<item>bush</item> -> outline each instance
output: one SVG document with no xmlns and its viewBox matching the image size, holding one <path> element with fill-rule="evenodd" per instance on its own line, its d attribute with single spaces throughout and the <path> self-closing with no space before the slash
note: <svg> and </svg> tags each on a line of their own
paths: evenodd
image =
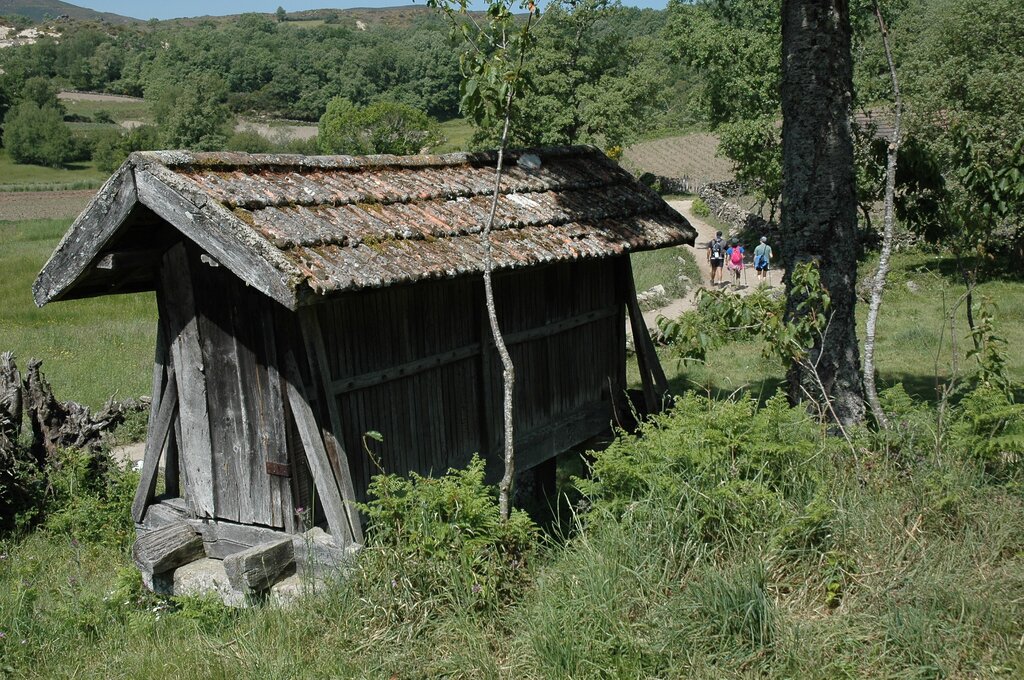
<svg viewBox="0 0 1024 680">
<path fill-rule="evenodd" d="M 159 133 L 156 127 L 147 125 L 134 128 L 128 132 L 110 131 L 97 140 L 92 157 L 99 169 L 108 172 L 113 172 L 123 163 L 129 154 L 136 151 L 160 149 Z"/>
<path fill-rule="evenodd" d="M 273 144 L 259 133 L 253 130 L 243 130 L 234 133 L 227 141 L 225 145 L 226 150 L 243 152 L 248 153 L 269 153 L 273 151 Z"/>
<path fill-rule="evenodd" d="M 465 470 L 452 469 L 441 478 L 388 475 L 375 476 L 368 489 L 369 502 L 362 508 L 369 519 L 368 545 L 378 562 L 374 571 L 392 574 L 392 587 L 406 598 L 417 600 L 431 598 L 442 606 L 460 610 L 492 610 L 520 595 L 528 580 L 527 566 L 536 549 L 538 530 L 530 518 L 521 510 L 514 510 L 507 521 L 501 521 L 494 489 L 484 484 L 484 461 L 475 456 Z"/>
<path fill-rule="evenodd" d="M 711 213 L 710 207 L 700 198 L 696 198 L 692 201 L 691 210 L 694 215 L 698 217 L 705 218 L 709 217 Z"/>
<path fill-rule="evenodd" d="M 5 118 L 3 141 L 12 159 L 18 163 L 59 167 L 68 161 L 73 155 L 75 148 L 70 131 L 63 121 L 63 116 L 56 108 L 48 106 L 40 107 L 33 102 L 27 101 L 17 105 L 10 110 Z"/>
<path fill-rule="evenodd" d="M 410 106 L 391 102 L 379 102 L 366 107 L 358 107 L 346 99 L 338 97 L 331 100 L 319 123 L 319 141 L 322 152 L 330 154 L 414 154 L 439 142 L 440 136 L 437 122 L 421 111 Z"/>
<path fill-rule="evenodd" d="M 63 451 L 57 461 L 48 466 L 47 473 L 49 491 L 45 509 L 45 526 L 49 530 L 83 542 L 126 547 L 136 536 L 130 510 L 138 480 L 137 472 L 120 468 L 107 454 L 73 450 Z"/>
</svg>

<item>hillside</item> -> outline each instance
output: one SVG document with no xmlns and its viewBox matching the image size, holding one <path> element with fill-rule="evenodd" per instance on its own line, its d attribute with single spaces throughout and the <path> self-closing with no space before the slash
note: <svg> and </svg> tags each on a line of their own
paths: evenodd
<svg viewBox="0 0 1024 680">
<path fill-rule="evenodd" d="M 99 12 L 57 0 L 5 0 L 0 5 L 0 14 L 25 16 L 35 21 L 42 21 L 47 18 L 51 19 L 64 15 L 73 19 L 84 20 L 105 21 L 111 23 L 132 23 L 140 20 L 134 18 L 107 12 Z"/>
</svg>

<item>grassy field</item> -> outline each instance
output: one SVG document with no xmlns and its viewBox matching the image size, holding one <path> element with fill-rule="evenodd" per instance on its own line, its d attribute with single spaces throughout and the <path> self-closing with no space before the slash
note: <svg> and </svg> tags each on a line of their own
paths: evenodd
<svg viewBox="0 0 1024 680">
<path fill-rule="evenodd" d="M 53 168 L 42 166 L 19 164 L 12 161 L 5 151 L 0 150 L 0 192 L 12 191 L 65 190 L 97 188 L 108 178 L 109 174 L 99 170 L 92 162 L 77 163 L 61 168 Z"/>
<path fill-rule="evenodd" d="M 592 482 L 570 492 L 589 501 L 572 509 L 571 532 L 532 538 L 528 555 L 488 547 L 472 559 L 463 559 L 496 525 L 457 514 L 480 505 L 457 503 L 451 520 L 416 508 L 400 522 L 428 522 L 397 547 L 371 532 L 371 544 L 345 583 L 317 590 L 287 610 L 264 606 L 238 612 L 198 598 L 163 599 L 144 592 L 130 558 L 132 472 L 109 472 L 98 481 L 70 460 L 51 474 L 45 523 L 26 537 L 0 539 L 0 677 L 105 677 L 668 678 L 998 678 L 1024 675 L 1024 484 L 1012 454 L 988 462 L 980 454 L 992 433 L 973 424 L 1002 405 L 977 402 L 971 413 L 951 412 L 946 431 L 937 432 L 934 407 L 891 395 L 886 402 L 899 428 L 887 436 L 856 429 L 852 446 L 823 432 L 804 412 L 768 399 L 781 379 L 781 367 L 761 357 L 759 343 L 744 341 L 713 352 L 705 365 L 680 367 L 666 349 L 662 359 L 678 392 L 689 386 L 713 399 L 689 395 L 640 438 L 624 437 L 595 459 Z M 68 224 L 66 220 L 1 222 L 0 348 L 41 357 L 59 396 L 97 405 L 113 392 L 130 397 L 148 391 L 155 313 L 152 295 L 118 296 L 33 308 L 28 287 Z M 944 311 L 961 291 L 942 258 L 918 253 L 897 255 L 880 325 L 878 359 L 883 384 L 902 381 L 910 392 L 931 400 L 935 375 L 949 376 L 949 332 L 939 348 Z M 1024 380 L 1024 283 L 998 280 L 981 284 L 977 294 L 998 300 L 997 327 L 1006 338 L 1010 373 Z M 668 249 L 657 259 L 637 258 L 637 279 L 664 277 L 675 260 Z M 962 354 L 966 325 L 960 317 L 956 330 Z"/>
<path fill-rule="evenodd" d="M 97 113 L 106 112 L 116 124 L 126 121 L 138 121 L 152 124 L 153 118 L 150 103 L 130 98 L 122 98 L 112 97 L 106 101 L 100 101 L 92 99 L 70 99 L 62 98 L 62 102 L 68 114 L 73 114 L 93 119 Z"/>
<path fill-rule="evenodd" d="M 494 525 L 479 526 L 480 504 L 451 503 L 451 519 L 420 512 L 420 495 L 394 505 L 410 509 L 401 519 L 412 524 L 399 546 L 371 532 L 371 543 L 342 583 L 312 591 L 288 609 L 266 606 L 240 611 L 197 598 L 164 599 L 143 593 L 124 538 L 94 520 L 126 513 L 130 497 L 97 507 L 82 490 L 27 539 L 0 544 L 0 669 L 9 677 L 44 678 L 559 678 L 879 678 L 1018 678 L 1024 672 L 1024 504 L 1019 475 L 1001 480 L 984 471 L 972 453 L 984 435 L 957 430 L 937 452 L 929 426 L 935 412 L 889 399 L 890 413 L 905 424 L 889 439 L 855 431 L 858 459 L 839 438 L 826 438 L 804 412 L 775 401 L 759 410 L 750 400 L 707 400 L 690 395 L 639 438 L 625 437 L 596 457 L 575 532 L 534 539 L 528 554 L 492 552 Z M 463 501 L 472 484 L 449 486 Z"/>
<path fill-rule="evenodd" d="M 976 370 L 976 364 L 965 357 L 970 344 L 965 313 L 961 307 L 951 333 L 947 313 L 965 289 L 951 273 L 950 262 L 945 258 L 923 253 L 896 254 L 879 320 L 876 341 L 876 360 L 880 388 L 902 383 L 909 393 L 925 400 L 935 400 L 937 379 L 943 383 L 951 377 L 954 366 L 958 367 L 958 380 L 970 375 Z M 710 352 L 706 364 L 682 364 L 669 348 L 661 348 L 662 363 L 675 391 L 694 389 L 717 396 L 727 395 L 737 390 L 746 391 L 763 398 L 770 397 L 783 382 L 784 372 L 779 361 L 763 358 L 760 340 L 733 343 Z M 1006 340 L 1007 369 L 1015 382 L 1024 382 L 1024 281 L 992 280 L 979 285 L 975 294 L 976 306 L 983 297 L 995 302 L 995 323 L 998 334 Z M 858 335 L 863 340 L 867 306 L 862 300 L 858 307 Z M 871 260 L 860 266 L 862 278 L 873 270 L 876 261 Z M 954 355 L 951 335 L 958 350 Z"/>
<path fill-rule="evenodd" d="M 31 284 L 70 223 L 71 219 L 10 222 L 0 222 L 0 271 L 5 272 L 0 281 L 0 351 L 14 351 L 23 370 L 28 358 L 40 359 L 59 399 L 73 400 L 95 407 L 101 406 L 109 396 L 136 397 L 150 392 L 156 314 L 155 301 L 151 294 L 115 296 L 54 303 L 38 310 L 32 300 Z"/>
<path fill-rule="evenodd" d="M 474 131 L 472 124 L 467 119 L 458 118 L 440 123 L 442 133 L 445 137 L 445 142 L 440 145 L 433 150 L 434 153 L 446 153 L 467 150 Z"/>
</svg>

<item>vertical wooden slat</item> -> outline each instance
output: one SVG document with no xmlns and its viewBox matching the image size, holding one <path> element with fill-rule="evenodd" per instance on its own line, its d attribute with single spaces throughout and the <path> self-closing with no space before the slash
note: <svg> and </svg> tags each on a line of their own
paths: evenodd
<svg viewBox="0 0 1024 680">
<path fill-rule="evenodd" d="M 262 339 L 259 365 L 260 377 L 266 380 L 260 382 L 260 406 L 256 423 L 256 434 L 264 449 L 264 459 L 269 462 L 289 465 L 288 448 L 281 380 L 277 359 L 278 355 L 275 337 L 274 314 L 266 307 L 262 298 L 250 294 L 247 306 L 252 319 L 256 322 L 257 332 L 262 331 Z M 289 478 L 269 475 L 271 526 L 282 526 L 290 533 L 296 533 L 298 528 L 294 511 L 293 497 Z M 297 472 L 289 466 L 291 477 Z"/>
<path fill-rule="evenodd" d="M 241 387 L 238 372 L 239 362 L 236 333 L 232 319 L 238 285 L 233 278 L 218 276 L 219 272 L 193 255 L 191 259 L 193 290 L 213 292 L 195 300 L 209 414 L 211 453 L 214 482 L 213 487 L 217 518 L 253 524 L 253 516 L 247 476 L 248 450 L 244 421 L 246 410 L 241 402 Z"/>
<path fill-rule="evenodd" d="M 162 298 L 168 324 L 171 355 L 178 387 L 181 436 L 178 440 L 187 485 L 185 494 L 192 512 L 198 517 L 215 517 L 214 484 L 211 451 L 212 451 L 203 360 L 188 259 L 184 243 L 179 243 L 169 249 L 164 256 L 160 273 L 162 287 L 157 298 Z"/>
</svg>

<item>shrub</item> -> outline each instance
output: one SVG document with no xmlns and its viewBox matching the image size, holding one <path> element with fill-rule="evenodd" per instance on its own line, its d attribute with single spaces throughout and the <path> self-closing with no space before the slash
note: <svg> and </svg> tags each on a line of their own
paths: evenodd
<svg viewBox="0 0 1024 680">
<path fill-rule="evenodd" d="M 700 198 L 696 198 L 692 201 L 691 210 L 694 215 L 698 217 L 705 218 L 709 217 L 711 213 L 710 207 Z"/>
<path fill-rule="evenodd" d="M 48 106 L 40 107 L 32 101 L 21 102 L 10 110 L 5 118 L 3 141 L 12 159 L 18 163 L 59 167 L 70 159 L 75 150 L 70 131 L 63 121 L 63 116 L 56 108 Z"/>
<path fill-rule="evenodd" d="M 78 541 L 126 547 L 134 538 L 134 529 L 130 509 L 138 481 L 138 474 L 121 468 L 107 454 L 72 450 L 67 450 L 47 469 L 48 491 L 45 525 L 48 530 L 65 535 Z"/>
<path fill-rule="evenodd" d="M 225 145 L 226 150 L 250 153 L 268 153 L 273 150 L 273 146 L 270 141 L 254 130 L 249 129 L 236 132 L 229 137 Z"/>
<path fill-rule="evenodd" d="M 983 465 L 986 473 L 997 479 L 1005 479 L 1011 476 L 1018 476 L 1024 469 L 1024 404 L 1016 404 L 1005 390 L 991 385 L 983 384 L 964 397 L 960 404 L 956 420 L 950 428 L 949 446 L 965 459 L 978 461 Z"/>
<path fill-rule="evenodd" d="M 521 510 L 514 510 L 507 521 L 501 521 L 494 489 L 484 484 L 484 461 L 475 456 L 466 469 L 450 469 L 442 478 L 384 475 L 375 476 L 368 489 L 369 502 L 362 507 L 368 518 L 369 560 L 377 560 L 374 571 L 392 574 L 392 587 L 412 600 L 431 598 L 455 609 L 493 609 L 508 602 L 521 592 L 528 581 L 527 566 L 536 549 L 538 530 L 530 518 Z"/>
<path fill-rule="evenodd" d="M 93 154 L 93 159 L 96 163 L 98 168 L 106 172 L 113 172 L 122 164 L 131 152 L 156 149 L 160 147 L 159 133 L 155 126 L 144 125 L 135 128 L 127 132 L 111 131 L 97 139 Z"/>
<path fill-rule="evenodd" d="M 437 122 L 421 111 L 408 105 L 391 102 L 380 102 L 359 108 L 347 99 L 336 97 L 329 104 L 319 123 L 319 141 L 322 152 L 332 154 L 414 154 L 439 142 L 440 138 Z"/>
</svg>

